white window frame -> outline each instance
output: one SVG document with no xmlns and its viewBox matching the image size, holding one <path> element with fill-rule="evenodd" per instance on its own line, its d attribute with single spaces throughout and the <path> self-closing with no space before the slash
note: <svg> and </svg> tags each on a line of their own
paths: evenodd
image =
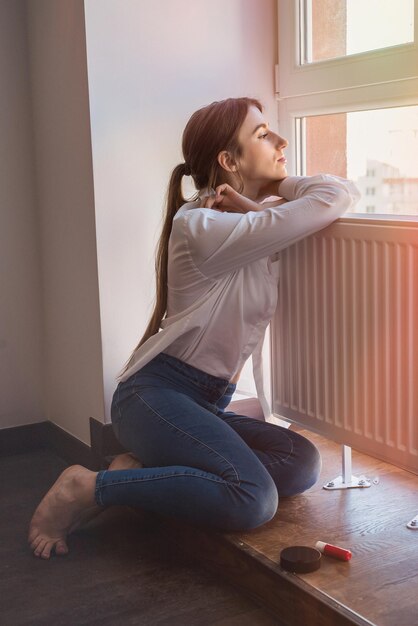
<svg viewBox="0 0 418 626">
<path fill-rule="evenodd" d="M 301 16 L 307 5 L 306 0 L 278 0 L 279 61 L 276 73 L 276 95 L 279 105 L 279 133 L 289 139 L 289 147 L 287 152 L 289 174 L 305 174 L 305 159 L 303 141 L 303 118 L 308 116 L 386 108 L 401 106 L 418 105 L 418 0 L 414 0 L 414 42 L 323 61 L 301 64 L 300 48 L 299 42 L 302 35 Z"/>
</svg>

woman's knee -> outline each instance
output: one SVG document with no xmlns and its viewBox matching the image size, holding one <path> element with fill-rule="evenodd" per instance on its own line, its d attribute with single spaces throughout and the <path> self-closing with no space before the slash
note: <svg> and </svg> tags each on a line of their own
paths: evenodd
<svg viewBox="0 0 418 626">
<path fill-rule="evenodd" d="M 254 507 L 251 507 L 247 514 L 246 527 L 249 530 L 263 525 L 272 520 L 277 512 L 279 500 L 277 488 L 272 480 L 271 485 L 268 490 L 263 492 Z"/>
<path fill-rule="evenodd" d="M 284 496 L 295 495 L 303 492 L 310 488 L 318 481 L 322 466 L 322 462 L 319 450 L 310 440 L 303 436 L 293 432 L 294 440 L 294 465 L 291 475 L 288 475 L 288 480 L 282 482 L 279 495 Z"/>
<path fill-rule="evenodd" d="M 271 520 L 277 512 L 279 499 L 276 484 L 268 473 L 256 482 L 251 484 L 251 488 L 241 484 L 240 505 L 234 507 L 234 512 L 229 521 L 229 530 L 245 531 L 253 529 L 263 525 Z"/>
</svg>

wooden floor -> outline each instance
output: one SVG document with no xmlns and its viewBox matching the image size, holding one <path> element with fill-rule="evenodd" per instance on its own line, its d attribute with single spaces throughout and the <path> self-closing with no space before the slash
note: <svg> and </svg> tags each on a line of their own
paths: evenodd
<svg viewBox="0 0 418 626">
<path fill-rule="evenodd" d="M 27 525 L 35 505 L 66 464 L 51 452 L 41 450 L 23 455 L 0 458 L 1 483 L 0 550 L 0 622 L 8 625 L 54 625 L 94 624 L 108 626 L 121 624 L 251 626 L 344 626 L 373 624 L 379 626 L 418 626 L 418 532 L 407 528 L 405 524 L 418 514 L 418 476 L 353 451 L 353 472 L 377 481 L 370 488 L 326 492 L 321 485 L 341 473 L 341 447 L 310 433 L 304 432 L 320 449 L 324 461 L 320 482 L 301 496 L 281 500 L 276 518 L 261 528 L 248 533 L 222 534 L 202 528 L 188 527 L 175 521 L 141 517 L 124 507 L 113 507 L 104 512 L 86 529 L 70 536 L 70 555 L 44 562 L 32 557 L 26 545 Z M 303 575 L 288 574 L 279 567 L 280 550 L 291 545 L 313 546 L 319 540 L 350 548 L 353 559 L 346 563 L 322 556 L 320 571 Z M 222 578 L 242 590 L 241 594 L 222 582 Z M 270 614 L 259 608 L 254 599 L 270 610 Z M 197 562 L 193 566 L 186 555 Z"/>
<path fill-rule="evenodd" d="M 214 570 L 223 571 L 229 579 L 243 586 L 255 597 L 262 598 L 288 626 L 315 626 L 355 624 L 375 624 L 379 626 L 418 626 L 418 530 L 407 529 L 406 525 L 418 512 L 418 476 L 362 454 L 353 451 L 353 473 L 365 476 L 377 482 L 369 488 L 332 491 L 322 489 L 323 484 L 341 474 L 341 446 L 302 430 L 304 435 L 316 443 L 322 453 L 323 465 L 320 482 L 302 495 L 282 500 L 275 519 L 260 529 L 240 535 L 204 533 L 194 537 L 200 547 L 199 558 Z M 291 545 L 314 546 L 318 540 L 349 548 L 353 554 L 351 562 L 342 562 L 322 555 L 320 570 L 309 574 L 300 575 L 285 573 L 279 566 L 281 549 Z M 177 528 L 179 542 L 183 533 Z"/>
<path fill-rule="evenodd" d="M 30 453 L 0 458 L 0 504 L 0 624 L 7 626 L 76 626 L 86 625 L 109 626 L 147 625 L 152 626 L 273 626 L 281 623 L 229 585 L 183 558 L 172 558 L 171 541 L 162 524 L 152 518 L 141 517 L 130 509 L 123 507 L 114 507 L 104 512 L 85 529 L 72 535 L 69 540 L 70 554 L 45 561 L 33 557 L 26 543 L 27 527 L 35 506 L 67 464 L 51 452 L 40 450 Z"/>
</svg>

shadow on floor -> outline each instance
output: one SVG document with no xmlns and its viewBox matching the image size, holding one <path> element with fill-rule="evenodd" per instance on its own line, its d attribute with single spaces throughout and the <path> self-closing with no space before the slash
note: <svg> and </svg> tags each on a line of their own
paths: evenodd
<svg viewBox="0 0 418 626">
<path fill-rule="evenodd" d="M 192 626 L 213 624 L 220 626 L 267 626 L 280 624 L 276 619 L 232 588 L 197 566 L 174 557 L 162 524 L 151 517 L 146 517 L 126 507 L 111 507 L 69 538 L 70 553 L 64 557 L 53 557 L 49 562 L 34 558 L 26 542 L 28 524 L 38 502 L 66 466 L 65 462 L 48 450 L 39 450 L 26 454 L 0 458 L 1 487 L 0 546 L 1 569 L 0 578 L 0 607 L 1 623 L 10 626 L 77 626 L 85 624 L 109 626 L 137 624 L 142 625 Z"/>
</svg>

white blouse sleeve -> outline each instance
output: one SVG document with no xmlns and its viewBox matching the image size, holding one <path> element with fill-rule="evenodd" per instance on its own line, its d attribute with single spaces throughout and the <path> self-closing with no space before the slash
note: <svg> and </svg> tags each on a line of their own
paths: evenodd
<svg viewBox="0 0 418 626">
<path fill-rule="evenodd" d="M 201 273 L 210 278 L 214 278 L 265 257 L 269 256 L 326 227 L 348 210 L 358 201 L 360 194 L 352 182 L 335 176 L 327 175 L 318 175 L 310 177 L 288 177 L 280 184 L 280 195 L 289 201 L 284 204 L 259 211 L 252 211 L 244 214 L 223 212 L 204 208 L 194 208 L 186 212 L 186 234 L 189 250 L 194 263 Z"/>
</svg>

